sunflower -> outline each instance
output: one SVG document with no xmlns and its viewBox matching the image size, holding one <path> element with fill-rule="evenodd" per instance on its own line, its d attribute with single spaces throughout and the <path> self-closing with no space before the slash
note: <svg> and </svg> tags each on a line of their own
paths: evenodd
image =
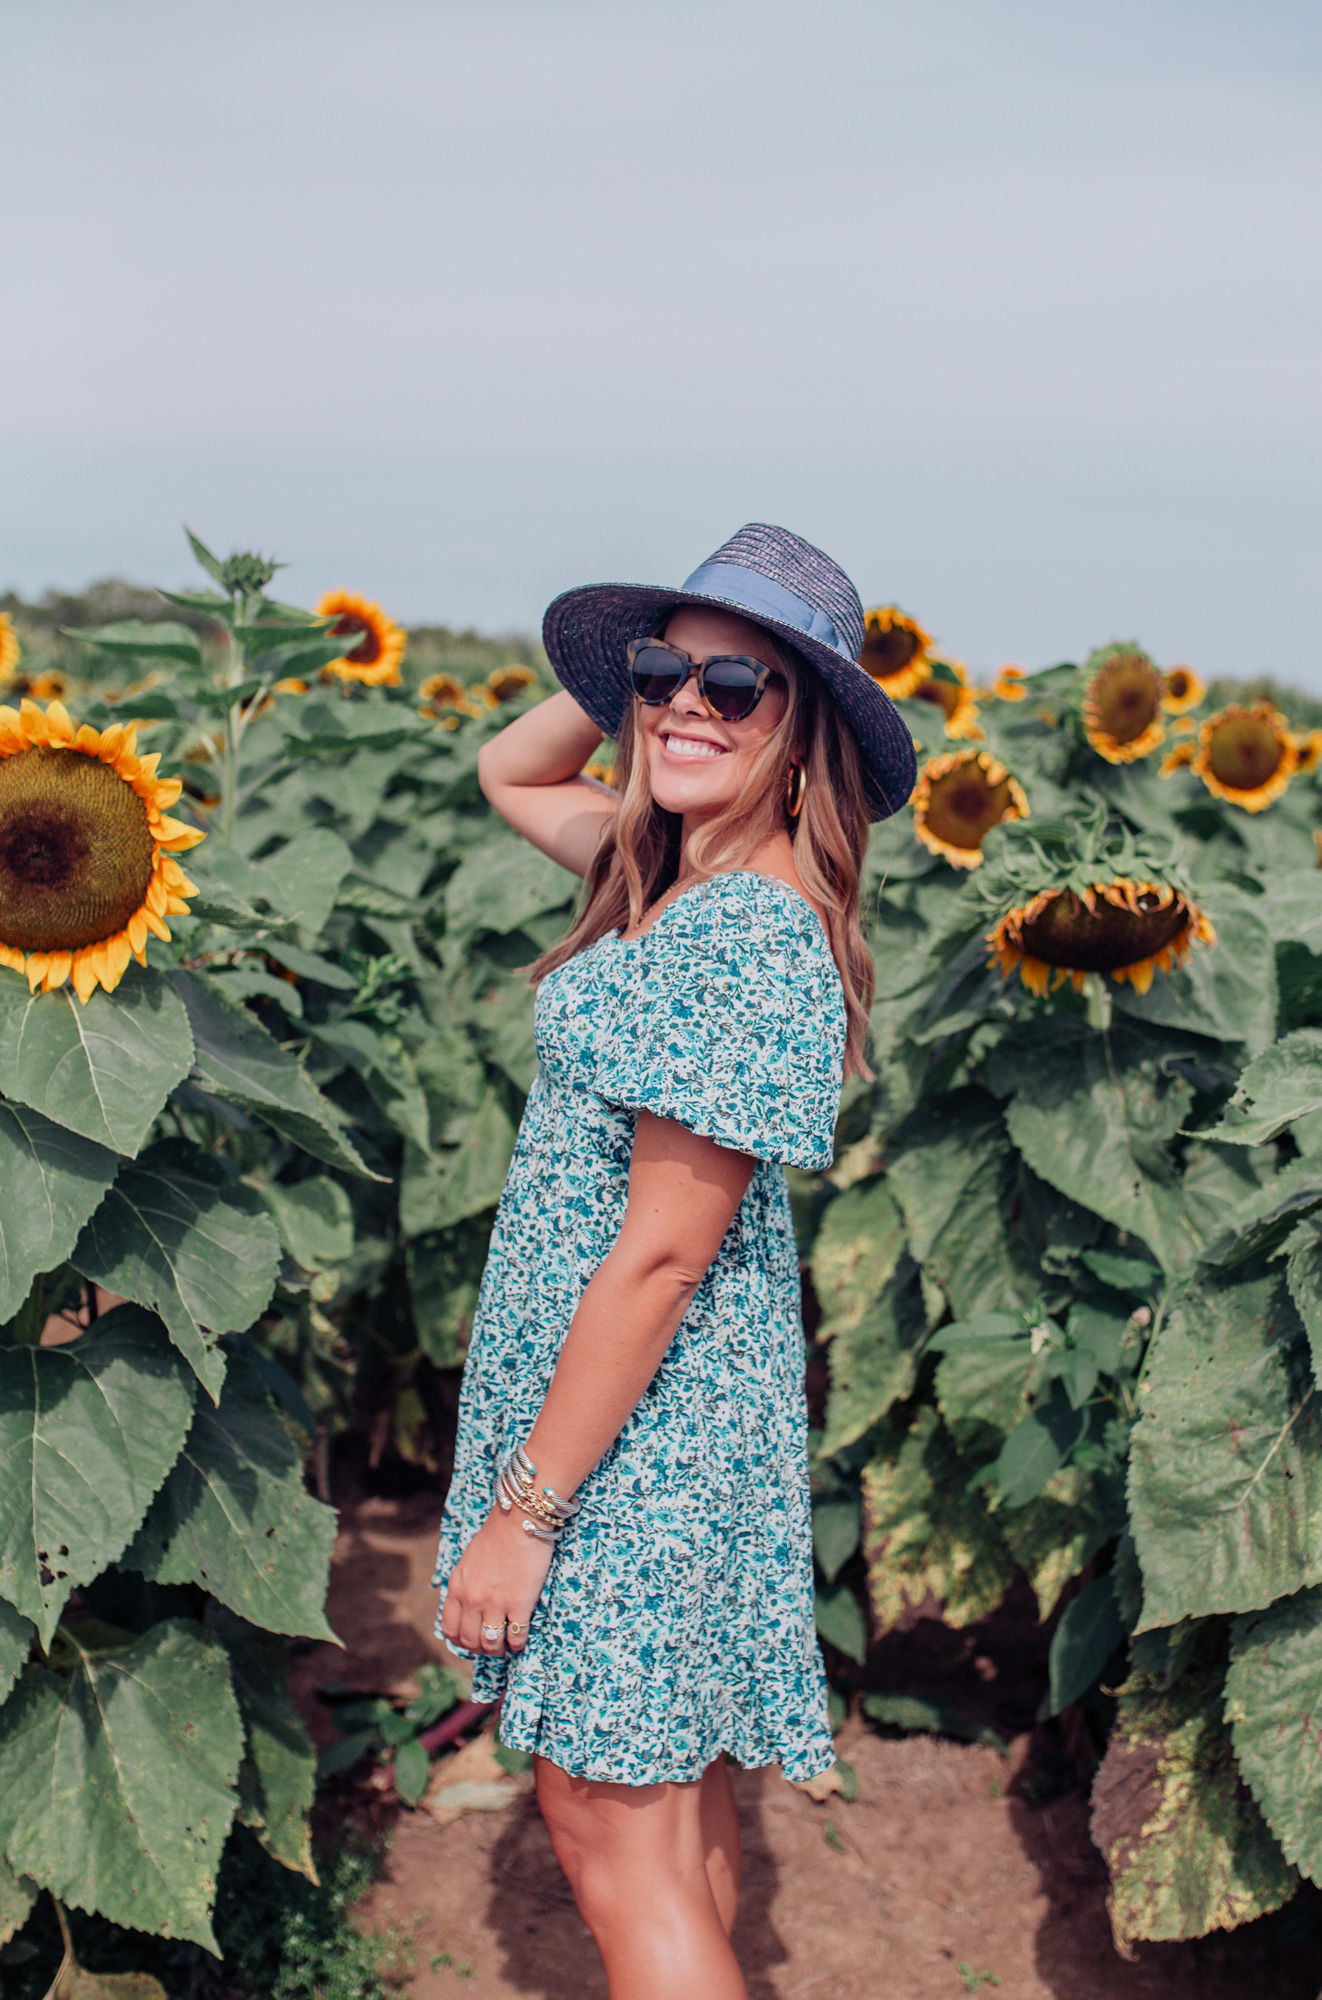
<svg viewBox="0 0 1322 2000">
<path fill-rule="evenodd" d="M 956 868 L 975 868 L 983 862 L 982 843 L 990 829 L 1005 819 L 1027 818 L 1030 806 L 1022 787 L 989 752 L 969 749 L 937 756 L 924 765 L 912 796 L 915 835 L 931 853 L 943 855 Z"/>
<path fill-rule="evenodd" d="M 183 790 L 179 779 L 157 779 L 158 755 L 138 757 L 134 725 L 115 724 L 103 731 L 76 726 L 61 703 L 53 700 L 45 711 L 26 698 L 18 711 L 0 706 L 0 964 L 26 975 L 31 990 L 51 991 L 69 981 L 84 1004 L 99 983 L 109 993 L 119 984 L 132 955 L 144 964 L 148 933 L 168 941 L 167 915 L 188 913 L 185 898 L 198 892 L 172 857 L 203 840 L 203 832 L 164 816 Z"/>
<path fill-rule="evenodd" d="M 1130 982 L 1140 995 L 1149 989 L 1156 970 L 1168 972 L 1187 960 L 1195 942 L 1214 944 L 1217 938 L 1210 922 L 1194 902 L 1169 884 L 1125 879 L 1085 887 L 1081 894 L 1068 887 L 1042 889 L 1026 905 L 1009 910 L 988 934 L 989 953 L 1005 978 L 1017 968 L 1026 987 L 1041 996 L 1067 979 L 1078 992 L 1089 973 L 1107 972 L 1116 983 Z"/>
<path fill-rule="evenodd" d="M 613 787 L 616 781 L 613 764 L 598 760 L 592 760 L 584 766 L 581 775 Z"/>
<path fill-rule="evenodd" d="M 931 671 L 926 674 L 916 689 L 914 698 L 938 707 L 943 714 L 945 734 L 950 738 L 983 739 L 984 733 L 977 721 L 978 705 L 977 691 L 968 685 L 966 668 L 960 661 L 934 651 L 930 656 Z"/>
<path fill-rule="evenodd" d="M 1082 709 L 1084 731 L 1092 748 L 1112 764 L 1129 763 L 1152 753 L 1166 734 L 1160 711 L 1167 694 L 1167 682 L 1150 659 L 1135 643 L 1112 644 L 1093 653 L 1085 665 L 1086 687 Z"/>
<path fill-rule="evenodd" d="M 1301 773 L 1312 772 L 1322 761 L 1322 730 L 1315 729 L 1295 738 L 1295 745 L 1297 753 L 1297 771 Z"/>
<path fill-rule="evenodd" d="M 1198 706 L 1204 698 L 1206 687 L 1202 679 L 1191 666 L 1179 665 L 1168 670 L 1165 676 L 1165 691 L 1160 705 L 1168 714 L 1179 715 Z"/>
<path fill-rule="evenodd" d="M 999 671 L 991 689 L 992 698 L 1015 702 L 1025 699 L 1027 691 L 1021 684 L 1025 677 L 1025 670 L 1015 665 L 1005 665 Z"/>
<path fill-rule="evenodd" d="M 0 686 L 7 684 L 21 657 L 21 647 L 10 614 L 0 612 Z"/>
<path fill-rule="evenodd" d="M 1188 765 L 1214 795 L 1257 813 L 1282 795 L 1298 767 L 1311 768 L 1316 756 L 1310 736 L 1299 741 L 1292 736 L 1287 719 L 1267 699 L 1248 706 L 1230 704 L 1200 724 L 1197 741 L 1178 744 L 1163 762 L 1162 776 Z"/>
<path fill-rule="evenodd" d="M 932 640 L 920 625 L 896 606 L 890 605 L 871 610 L 866 614 L 864 642 L 859 662 L 893 700 L 905 699 L 916 691 L 926 676 Z"/>
<path fill-rule="evenodd" d="M 376 605 L 358 594 L 340 590 L 326 593 L 317 604 L 317 616 L 336 619 L 331 629 L 333 636 L 357 636 L 357 643 L 343 656 L 322 669 L 323 678 L 335 678 L 362 685 L 400 685 L 400 667 L 407 641 L 407 633 Z"/>
<path fill-rule="evenodd" d="M 430 676 L 421 683 L 418 692 L 423 705 L 421 712 L 439 713 L 445 709 L 458 709 L 466 699 L 464 686 L 455 676 L 445 673 L 438 673 Z"/>
<path fill-rule="evenodd" d="M 529 668 L 519 663 L 494 669 L 487 677 L 487 684 L 498 703 L 504 703 L 514 699 L 527 688 L 535 684 L 537 675 Z"/>
</svg>

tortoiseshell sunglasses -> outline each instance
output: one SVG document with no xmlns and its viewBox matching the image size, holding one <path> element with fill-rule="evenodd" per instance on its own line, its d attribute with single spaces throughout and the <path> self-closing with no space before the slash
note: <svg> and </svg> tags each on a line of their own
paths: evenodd
<svg viewBox="0 0 1322 2000">
<path fill-rule="evenodd" d="M 699 693 L 713 715 L 730 723 L 744 719 L 753 712 L 769 684 L 785 686 L 782 675 L 751 656 L 715 655 L 699 663 L 679 648 L 660 638 L 645 637 L 629 641 L 627 653 L 633 692 L 646 705 L 658 706 L 668 704 L 692 676 L 696 676 Z"/>
</svg>

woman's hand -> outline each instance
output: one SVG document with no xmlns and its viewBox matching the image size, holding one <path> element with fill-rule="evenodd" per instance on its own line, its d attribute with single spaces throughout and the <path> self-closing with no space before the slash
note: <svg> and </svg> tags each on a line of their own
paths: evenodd
<svg viewBox="0 0 1322 2000">
<path fill-rule="evenodd" d="M 442 1614 L 442 1636 L 474 1653 L 521 1652 L 527 1641 L 529 1623 L 549 1570 L 555 1548 L 523 1531 L 524 1513 L 514 1508 L 508 1515 L 496 1508 L 468 1545 L 451 1575 Z M 500 1628 L 500 1637 L 494 1640 L 483 1637 L 482 1626 Z M 506 1621 L 521 1628 L 506 1636 Z"/>
</svg>

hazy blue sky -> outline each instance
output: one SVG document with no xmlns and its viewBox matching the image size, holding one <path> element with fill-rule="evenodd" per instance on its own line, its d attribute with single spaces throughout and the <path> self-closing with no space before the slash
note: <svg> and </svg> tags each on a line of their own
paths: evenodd
<svg viewBox="0 0 1322 2000">
<path fill-rule="evenodd" d="M 596 578 L 677 580 L 746 518 L 782 520 L 841 558 L 869 603 L 897 598 L 981 673 L 1007 658 L 1037 665 L 1122 635 L 1214 671 L 1271 671 L 1322 688 L 1322 383 L 1322 10 L 1305 0 L 815 0 L 551 0 L 1 0 L 0 586 L 76 585 L 111 571 L 173 584 L 188 573 L 180 520 L 222 548 L 253 544 L 292 559 L 281 588 L 304 602 L 333 582 L 363 589 L 403 617 L 530 629 L 555 590 Z"/>
</svg>

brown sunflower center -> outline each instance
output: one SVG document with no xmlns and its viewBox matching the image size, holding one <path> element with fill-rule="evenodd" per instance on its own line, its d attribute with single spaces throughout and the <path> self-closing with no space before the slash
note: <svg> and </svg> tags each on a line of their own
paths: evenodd
<svg viewBox="0 0 1322 2000">
<path fill-rule="evenodd" d="M 1188 907 L 1178 898 L 1166 907 L 1143 908 L 1138 914 L 1099 899 L 1092 913 L 1072 891 L 1066 890 L 1055 896 L 1038 917 L 1022 926 L 1023 949 L 1050 965 L 1081 971 L 1109 971 L 1135 963 L 1163 949 L 1181 935 L 1189 924 Z M 1141 903 L 1155 902 L 1155 898 L 1143 897 Z"/>
<path fill-rule="evenodd" d="M 883 679 L 897 673 L 907 666 L 919 650 L 919 641 L 915 633 L 898 626 L 893 626 L 885 632 L 868 629 L 861 656 L 861 663 L 874 678 Z"/>
<path fill-rule="evenodd" d="M 939 839 L 953 846 L 966 849 L 979 849 L 987 833 L 1003 818 L 1010 803 L 1010 791 L 1008 779 L 992 785 L 978 765 L 971 763 L 947 773 L 932 783 L 925 822 L 930 832 Z"/>
<path fill-rule="evenodd" d="M 0 760 L 0 941 L 19 951 L 73 950 L 100 942 L 121 930 L 143 903 L 152 874 L 154 847 L 144 803 L 127 782 L 105 764 L 78 751 L 37 746 Z"/>
<path fill-rule="evenodd" d="M 1192 684 L 1191 677 L 1186 669 L 1174 668 L 1167 675 L 1167 692 L 1170 698 L 1181 701 L 1188 697 Z"/>
<path fill-rule="evenodd" d="M 915 692 L 915 698 L 940 707 L 947 718 L 951 717 L 958 706 L 962 690 L 958 684 L 929 677 L 921 683 Z"/>
<path fill-rule="evenodd" d="M 380 635 L 375 627 L 358 617 L 346 614 L 331 628 L 335 637 L 347 637 L 357 633 L 362 635 L 359 643 L 343 656 L 353 664 L 372 665 L 380 656 L 382 649 Z"/>
<path fill-rule="evenodd" d="M 1235 790 L 1252 791 L 1264 784 L 1275 774 L 1284 753 L 1284 746 L 1275 729 L 1262 718 L 1250 716 L 1228 718 L 1213 730 L 1208 747 L 1208 762 L 1215 777 L 1224 785 Z"/>
<path fill-rule="evenodd" d="M 1140 737 L 1157 716 L 1164 687 L 1162 678 L 1145 656 L 1136 653 L 1119 656 L 1101 668 L 1093 679 L 1090 692 L 1102 728 L 1117 744 L 1126 744 Z"/>
</svg>

